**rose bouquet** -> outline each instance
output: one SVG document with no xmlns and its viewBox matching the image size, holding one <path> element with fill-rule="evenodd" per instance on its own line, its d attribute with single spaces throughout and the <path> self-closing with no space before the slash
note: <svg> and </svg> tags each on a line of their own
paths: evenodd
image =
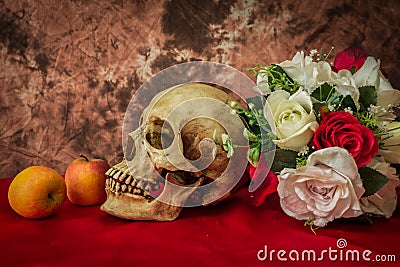
<svg viewBox="0 0 400 267">
<path fill-rule="evenodd" d="M 389 218 L 395 210 L 397 202 L 396 188 L 400 183 L 395 165 L 400 163 L 400 122 L 397 115 L 400 101 L 400 91 L 393 89 L 380 65 L 380 61 L 367 55 L 362 49 L 349 48 L 338 53 L 331 64 L 327 62 L 328 55 L 312 50 L 308 56 L 299 51 L 292 59 L 265 67 L 260 65 L 251 69 L 257 78 L 255 90 L 262 95 L 248 100 L 249 110 L 237 109 L 237 113 L 243 116 L 248 126 L 244 133 L 250 144 L 247 156 L 250 163 L 249 171 L 251 177 L 259 169 L 271 168 L 268 175 L 255 194 L 255 204 L 260 205 L 269 194 L 277 190 L 283 212 L 299 220 L 305 220 L 307 225 L 322 227 L 337 218 L 349 218 L 368 215 L 377 215 Z M 273 162 L 265 161 L 273 151 Z"/>
</svg>

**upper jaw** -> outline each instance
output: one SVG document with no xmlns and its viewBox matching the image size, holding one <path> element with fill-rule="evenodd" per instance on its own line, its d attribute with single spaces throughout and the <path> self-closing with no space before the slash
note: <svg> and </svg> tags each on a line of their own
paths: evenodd
<svg viewBox="0 0 400 267">
<path fill-rule="evenodd" d="M 179 173 L 168 172 L 164 175 L 167 182 L 163 182 L 156 180 L 134 178 L 129 172 L 118 169 L 114 166 L 106 172 L 107 177 L 106 184 L 107 200 L 101 207 L 102 210 L 112 215 L 126 219 L 137 220 L 173 221 L 179 216 L 180 212 L 186 201 L 199 185 L 203 184 L 204 178 L 200 177 L 197 181 L 189 185 L 185 185 L 185 190 L 178 194 L 174 190 L 170 185 L 181 185 L 181 178 Z M 158 195 L 160 199 L 173 200 L 173 204 L 168 204 L 163 201 L 158 201 Z"/>
<path fill-rule="evenodd" d="M 155 192 L 159 190 L 161 185 L 155 180 L 151 180 L 139 179 L 135 178 L 128 172 L 121 170 L 116 169 L 112 167 L 106 173 L 107 177 L 106 182 L 106 191 L 107 189 L 111 192 L 113 192 L 116 194 L 125 194 L 149 199 L 153 199 L 151 192 Z"/>
</svg>

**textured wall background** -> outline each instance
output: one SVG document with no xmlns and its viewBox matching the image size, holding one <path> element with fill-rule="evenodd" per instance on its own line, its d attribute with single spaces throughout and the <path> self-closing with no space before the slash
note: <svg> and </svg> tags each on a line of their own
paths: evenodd
<svg viewBox="0 0 400 267">
<path fill-rule="evenodd" d="M 101 1 L 81 0 L 58 1 L 52 0 L 5 0 L 0 2 L 0 177 L 13 176 L 26 167 L 39 164 L 51 167 L 64 174 L 67 164 L 81 153 L 106 159 L 112 164 L 122 159 L 121 132 L 124 112 L 134 91 L 153 74 L 171 65 L 192 60 L 206 60 L 228 64 L 244 72 L 256 62 L 267 64 L 280 62 L 291 57 L 299 50 L 309 51 L 314 48 L 328 50 L 334 44 L 337 52 L 348 46 L 356 45 L 364 48 L 372 55 L 381 59 L 394 87 L 400 88 L 400 23 L 398 19 L 400 8 L 400 1 L 376 1 L 354 0 L 319 1 L 309 0 L 300 1 L 204 0 L 185 1 L 177 0 Z"/>
</svg>

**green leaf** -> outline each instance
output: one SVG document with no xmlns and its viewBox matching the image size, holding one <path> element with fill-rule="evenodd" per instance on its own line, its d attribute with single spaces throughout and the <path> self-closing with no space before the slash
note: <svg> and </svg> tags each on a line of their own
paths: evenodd
<svg viewBox="0 0 400 267">
<path fill-rule="evenodd" d="M 350 70 L 351 74 L 353 74 L 353 76 L 356 71 L 356 67 L 357 66 L 353 65 Z"/>
<path fill-rule="evenodd" d="M 342 106 L 341 109 L 347 108 L 351 108 L 354 111 L 358 110 L 357 109 L 355 104 L 353 100 L 350 95 L 346 95 L 343 100 L 342 102 Z"/>
<path fill-rule="evenodd" d="M 229 158 L 231 158 L 233 156 L 234 150 L 233 146 L 231 144 L 229 147 L 228 145 L 227 156 Z"/>
<path fill-rule="evenodd" d="M 296 168 L 298 168 L 306 165 L 308 157 L 308 155 L 304 156 L 300 156 L 296 157 Z"/>
<path fill-rule="evenodd" d="M 222 144 L 218 138 L 216 132 L 216 130 L 214 130 L 213 135 L 213 139 L 216 144 L 221 146 Z"/>
<path fill-rule="evenodd" d="M 287 168 L 296 168 L 296 162 L 297 152 L 289 150 L 281 149 L 276 149 L 275 154 L 274 161 L 271 167 L 271 170 L 275 173 L 280 172 L 282 169 Z"/>
<path fill-rule="evenodd" d="M 326 102 L 328 99 L 332 94 L 334 92 L 334 88 L 332 88 L 329 84 L 325 83 L 324 84 L 314 90 L 311 95 L 314 98 L 322 102 Z"/>
<path fill-rule="evenodd" d="M 259 158 L 260 157 L 261 147 L 259 143 L 258 144 L 252 145 L 251 146 L 249 150 L 247 152 L 247 158 L 251 165 L 252 164 L 255 168 L 258 164 Z"/>
<path fill-rule="evenodd" d="M 245 99 L 247 104 L 251 104 L 255 107 L 250 111 L 254 112 L 258 110 L 262 110 L 264 109 L 264 105 L 266 101 L 264 96 L 255 96 L 253 97 Z"/>
<path fill-rule="evenodd" d="M 388 178 L 384 175 L 377 171 L 371 168 L 367 167 L 360 167 L 359 169 L 359 173 L 365 189 L 366 190 L 362 197 L 366 197 L 372 195 L 378 191 L 388 182 Z"/>
<path fill-rule="evenodd" d="M 247 98 L 246 101 L 250 107 L 253 107 L 250 109 L 253 114 L 257 114 L 258 122 L 257 124 L 252 125 L 248 123 L 249 130 L 254 134 L 262 139 L 268 138 L 268 133 L 272 132 L 271 131 L 271 127 L 268 125 L 263 113 L 265 104 L 267 99 L 263 96 L 256 96 L 251 98 Z"/>
<path fill-rule="evenodd" d="M 256 142 L 258 141 L 258 137 L 247 129 L 248 128 L 244 128 L 243 134 L 246 139 L 251 142 Z"/>
<path fill-rule="evenodd" d="M 287 76 L 285 76 L 288 80 L 292 81 L 286 74 L 282 67 L 279 67 L 281 66 L 274 64 L 272 64 L 266 68 L 268 75 L 268 84 L 270 85 L 270 89 L 274 91 L 276 86 L 280 87 L 282 82 L 282 76 L 285 75 Z"/>
<path fill-rule="evenodd" d="M 321 107 L 324 106 L 333 106 L 338 107 L 341 98 L 337 91 L 336 93 L 336 89 L 327 83 L 324 83 L 324 84 L 317 88 L 312 92 L 311 96 L 314 100 L 313 102 L 314 112 L 319 113 Z"/>
<path fill-rule="evenodd" d="M 276 64 L 272 64 L 271 63 L 270 68 L 275 70 L 275 71 L 280 73 L 283 74 L 285 73 L 284 69 L 280 66 Z M 275 75 L 274 76 L 275 78 L 279 78 L 279 76 Z"/>
<path fill-rule="evenodd" d="M 270 91 L 282 90 L 280 89 L 285 90 L 292 94 L 296 92 L 301 86 L 291 78 L 289 76 L 284 70 L 283 68 L 278 65 L 274 64 L 264 67 L 259 64 L 253 68 L 247 69 L 254 72 L 254 76 L 258 76 L 261 75 L 263 79 L 267 81 Z"/>
<path fill-rule="evenodd" d="M 359 88 L 360 96 L 359 100 L 360 106 L 360 111 L 367 111 L 368 107 L 370 107 L 370 105 L 372 105 L 376 106 L 377 104 L 377 92 L 375 87 L 373 86 L 364 86 Z"/>
<path fill-rule="evenodd" d="M 250 111 L 254 114 L 256 114 L 260 111 L 263 112 L 265 101 L 266 101 L 264 96 L 254 96 L 256 97 L 247 98 L 246 101 L 249 106 Z M 242 117 L 245 119 L 250 131 L 256 135 L 262 134 L 261 133 L 261 127 L 257 124 L 259 123 L 255 124 L 250 123 L 249 118 L 245 117 Z"/>
</svg>

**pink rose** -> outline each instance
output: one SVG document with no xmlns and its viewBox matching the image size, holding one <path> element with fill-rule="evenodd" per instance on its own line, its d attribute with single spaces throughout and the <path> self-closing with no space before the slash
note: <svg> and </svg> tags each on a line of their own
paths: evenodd
<svg viewBox="0 0 400 267">
<path fill-rule="evenodd" d="M 358 216 L 362 214 L 359 200 L 365 191 L 358 170 L 356 163 L 347 150 L 337 147 L 331 147 L 314 152 L 309 157 L 306 165 L 297 169 L 293 169 L 287 168 L 283 169 L 278 177 L 279 181 L 278 192 L 282 209 L 288 215 L 300 220 L 311 220 L 315 226 L 323 227 L 329 222 L 337 218 L 348 218 Z"/>
</svg>

